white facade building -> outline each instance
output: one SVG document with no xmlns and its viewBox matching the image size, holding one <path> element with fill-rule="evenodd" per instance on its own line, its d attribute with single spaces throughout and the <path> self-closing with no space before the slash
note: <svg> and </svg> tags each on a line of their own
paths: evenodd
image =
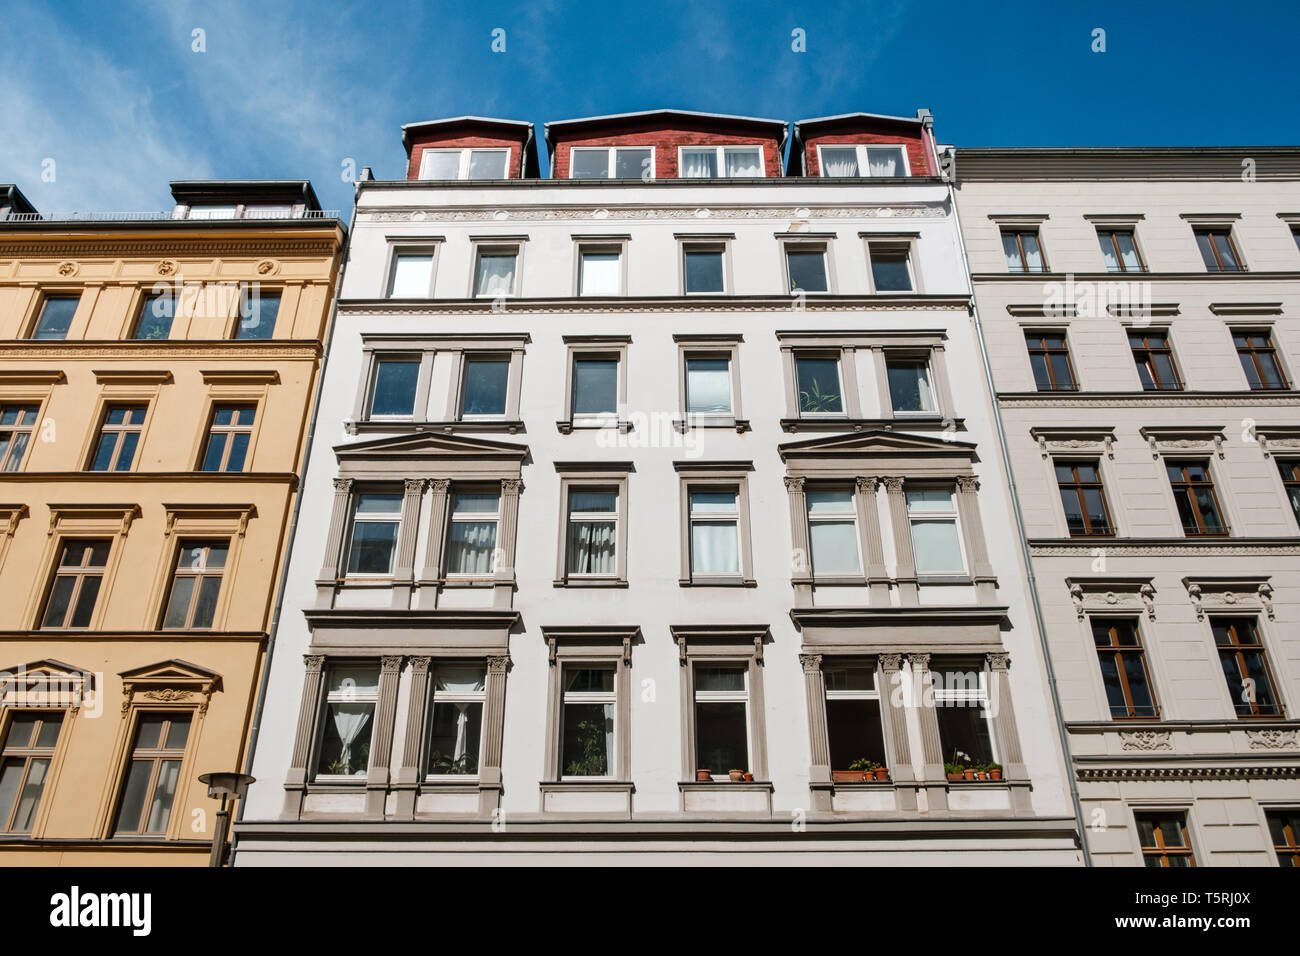
<svg viewBox="0 0 1300 956">
<path fill-rule="evenodd" d="M 1080 864 L 1076 820 L 974 326 L 958 227 L 925 114 L 916 120 L 857 115 L 796 125 L 789 170 L 782 168 L 785 123 L 668 112 L 548 124 L 553 179 L 534 178 L 531 126 L 466 118 L 407 127 L 410 180 L 362 183 L 255 753 L 254 784 L 237 826 L 236 865 L 543 861 L 682 862 L 696 857 L 760 862 Z"/>
</svg>

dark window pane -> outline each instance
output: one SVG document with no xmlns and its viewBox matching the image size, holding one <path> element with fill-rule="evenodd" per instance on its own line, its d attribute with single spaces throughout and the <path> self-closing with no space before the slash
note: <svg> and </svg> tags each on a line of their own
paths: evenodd
<svg viewBox="0 0 1300 956">
<path fill-rule="evenodd" d="M 227 438 L 225 434 L 219 433 L 210 435 L 201 469 L 208 472 L 219 471 Z"/>
<path fill-rule="evenodd" d="M 828 286 L 824 253 L 820 250 L 812 251 L 789 249 L 786 254 L 791 291 L 800 290 L 807 292 L 824 292 L 828 290 Z"/>
<path fill-rule="evenodd" d="M 631 149 L 621 148 L 615 150 L 615 162 L 614 177 L 620 179 L 640 179 L 650 175 L 652 163 L 651 159 L 652 153 L 649 148 L 641 148 Z"/>
<path fill-rule="evenodd" d="M 573 414 L 614 414 L 617 410 L 618 361 L 614 360 L 594 359 L 577 359 L 574 364 Z"/>
<path fill-rule="evenodd" d="M 324 731 L 317 771 L 322 774 L 356 776 L 365 774 L 368 767 L 374 705 L 370 703 L 331 702 L 327 706 L 323 717 Z"/>
<path fill-rule="evenodd" d="M 281 299 L 279 293 L 270 293 L 254 290 L 242 297 L 236 338 L 244 340 L 265 340 L 273 337 Z"/>
<path fill-rule="evenodd" d="M 420 366 L 418 362 L 381 360 L 377 363 L 371 407 L 371 414 L 375 416 L 392 415 L 409 415 L 413 413 L 416 388 Z"/>
<path fill-rule="evenodd" d="M 710 251 L 702 250 L 694 251 L 687 249 L 684 258 L 686 293 L 724 292 L 723 252 L 719 251 Z"/>
<path fill-rule="evenodd" d="M 192 625 L 195 628 L 210 628 L 213 622 L 221 581 L 219 576 L 204 576 L 199 592 Z"/>
<path fill-rule="evenodd" d="M 936 710 L 944 761 L 964 764 L 992 762 L 994 758 L 989 729 L 988 719 L 984 716 L 983 706 L 977 702 L 961 701 L 957 702 L 936 702 Z"/>
<path fill-rule="evenodd" d="M 100 436 L 97 444 L 94 458 L 91 467 L 91 471 L 108 471 L 117 441 L 117 433 L 111 432 Z"/>
<path fill-rule="evenodd" d="M 800 412 L 824 412 L 839 413 L 843 411 L 839 377 L 839 363 L 838 359 L 802 358 L 796 361 L 800 406 Z"/>
<path fill-rule="evenodd" d="M 847 770 L 853 762 L 863 758 L 885 765 L 887 761 L 885 756 L 879 700 L 827 699 L 826 706 L 830 751 L 831 767 L 836 770 Z"/>
<path fill-rule="evenodd" d="M 246 432 L 233 434 L 231 441 L 231 447 L 225 470 L 232 473 L 242 472 L 245 461 L 250 438 L 250 434 Z"/>
<path fill-rule="evenodd" d="M 479 702 L 440 702 L 435 700 L 431 724 L 429 752 L 429 774 L 477 774 L 481 740 L 483 703 Z"/>
<path fill-rule="evenodd" d="M 135 330 L 134 338 L 138 340 L 159 340 L 168 338 L 174 317 L 175 307 L 175 299 L 171 292 L 151 294 L 144 302 Z"/>
<path fill-rule="evenodd" d="M 135 832 L 139 829 L 140 821 L 146 798 L 149 779 L 153 769 L 153 760 L 135 760 L 131 763 L 124 789 L 116 828 L 117 832 Z"/>
<path fill-rule="evenodd" d="M 733 769 L 750 770 L 747 744 L 746 703 L 738 702 L 697 702 L 695 711 L 697 744 L 696 753 L 696 767 L 723 774 Z"/>
<path fill-rule="evenodd" d="M 183 576 L 175 579 L 163 623 L 163 628 L 180 628 L 184 627 L 191 602 L 195 583 L 195 578 L 191 576 Z"/>
<path fill-rule="evenodd" d="M 390 571 L 396 540 L 398 526 L 397 522 L 382 522 L 368 521 L 355 523 L 354 527 L 348 567 L 349 573 L 369 573 L 384 574 Z"/>
<path fill-rule="evenodd" d="M 465 382 L 462 415 L 505 415 L 509 366 L 509 360 L 472 359 L 465 362 Z"/>
<path fill-rule="evenodd" d="M 873 251 L 871 255 L 871 265 L 874 288 L 878 292 L 903 291 L 911 291 L 912 285 L 908 264 L 908 254 L 904 251 Z"/>
<path fill-rule="evenodd" d="M 601 703 L 569 704 L 564 705 L 561 771 L 564 776 L 605 776 L 611 773 L 613 721 L 612 705 Z"/>
<path fill-rule="evenodd" d="M 85 627 L 89 626 L 94 609 L 101 579 L 98 575 L 87 575 L 82 578 L 81 587 L 70 623 L 70 627 Z"/>
<path fill-rule="evenodd" d="M 31 338 L 41 340 L 65 340 L 79 302 L 79 297 L 60 297 L 46 298 Z"/>
<path fill-rule="evenodd" d="M 73 590 L 75 586 L 75 578 L 68 576 L 61 576 L 56 578 L 48 601 L 46 613 L 42 622 L 42 627 L 63 627 Z"/>
</svg>

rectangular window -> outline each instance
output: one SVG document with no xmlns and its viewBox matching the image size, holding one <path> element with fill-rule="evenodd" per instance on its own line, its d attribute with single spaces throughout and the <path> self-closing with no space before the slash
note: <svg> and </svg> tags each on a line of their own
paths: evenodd
<svg viewBox="0 0 1300 956">
<path fill-rule="evenodd" d="M 1072 367 L 1067 340 L 1064 333 L 1054 332 L 1026 332 L 1026 342 L 1037 391 L 1072 391 L 1078 388 Z"/>
<path fill-rule="evenodd" d="M 1282 716 L 1283 711 L 1275 690 L 1264 646 L 1252 619 L 1212 619 L 1212 628 L 1228 690 L 1238 717 L 1271 717 Z"/>
<path fill-rule="evenodd" d="M 736 575 L 740 574 L 739 496 L 736 488 L 691 488 L 689 492 L 690 562 L 692 574 L 701 575 L 719 574 Z"/>
<path fill-rule="evenodd" d="M 1135 242 L 1133 229 L 1098 229 L 1098 237 L 1106 269 L 1110 272 L 1145 272 L 1146 270 Z"/>
<path fill-rule="evenodd" d="M 762 151 L 760 146 L 709 147 L 681 147 L 679 177 L 684 178 L 751 178 L 763 176 Z"/>
<path fill-rule="evenodd" d="M 240 472 L 244 470 L 257 409 L 254 405 L 231 405 L 214 406 L 208 437 L 200 470 L 207 472 Z"/>
<path fill-rule="evenodd" d="M 571 147 L 569 179 L 647 179 L 654 178 L 653 149 L 649 147 L 613 147 L 607 148 Z"/>
<path fill-rule="evenodd" d="M 1284 486 L 1284 490 L 1297 524 L 1300 524 L 1300 460 L 1287 460 L 1277 459 L 1277 464 Z"/>
<path fill-rule="evenodd" d="M 946 668 L 930 672 L 934 691 L 934 700 L 940 740 L 945 762 L 968 767 L 997 761 L 989 702 L 986 671 L 981 670 L 963 670 L 955 668 Z"/>
<path fill-rule="evenodd" d="M 174 295 L 169 291 L 149 295 L 144 300 L 136 322 L 134 332 L 132 337 L 137 340 L 163 340 L 168 338 L 174 318 L 176 300 Z"/>
<path fill-rule="evenodd" d="M 826 259 L 826 247 L 823 245 L 788 244 L 784 247 L 789 291 L 795 293 L 800 291 L 817 293 L 829 291 L 829 286 Z"/>
<path fill-rule="evenodd" d="M 1070 536 L 1113 536 L 1115 532 L 1109 513 L 1108 505 L 1097 462 L 1083 461 L 1057 461 L 1053 465 Z"/>
<path fill-rule="evenodd" d="M 1004 229 L 1001 234 L 1005 259 L 1010 273 L 1041 273 L 1047 271 L 1045 260 L 1042 252 L 1037 229 Z"/>
<path fill-rule="evenodd" d="M 1205 265 L 1208 272 L 1239 272 L 1244 270 L 1232 240 L 1230 227 L 1195 229 L 1195 237 Z"/>
<path fill-rule="evenodd" d="M 960 539 L 955 503 L 951 491 L 937 490 L 906 491 L 906 499 L 917 574 L 961 574 L 966 571 Z"/>
<path fill-rule="evenodd" d="M 614 665 L 583 664 L 563 665 L 561 729 L 561 777 L 568 778 L 611 777 L 615 766 L 615 715 L 617 702 Z"/>
<path fill-rule="evenodd" d="M 379 666 L 367 663 L 342 663 L 329 665 L 327 673 L 326 693 L 321 716 L 320 743 L 316 771 L 317 775 L 351 777 L 364 777 L 368 770 L 375 712 L 378 698 Z"/>
<path fill-rule="evenodd" d="M 510 365 L 509 357 L 479 356 L 466 356 L 464 360 L 461 399 L 461 419 L 501 417 L 505 415 Z"/>
<path fill-rule="evenodd" d="M 861 769 L 864 762 L 874 763 L 883 768 L 888 764 L 884 744 L 880 694 L 876 685 L 875 668 L 861 665 L 823 667 L 826 692 L 826 717 L 831 767 L 837 773 Z"/>
<path fill-rule="evenodd" d="M 164 714 L 145 712 L 139 717 L 115 827 L 116 835 L 165 836 L 180 778 L 180 772 L 190 729 L 191 717 L 187 714 Z"/>
<path fill-rule="evenodd" d="M 1181 390 L 1183 387 L 1166 333 L 1162 332 L 1131 332 L 1128 337 L 1138 375 L 1144 390 Z"/>
<path fill-rule="evenodd" d="M 730 358 L 725 357 L 699 356 L 688 355 L 685 360 L 686 413 L 693 415 L 731 415 L 733 410 Z"/>
<path fill-rule="evenodd" d="M 388 298 L 426 298 L 431 295 L 434 257 L 433 253 L 411 252 L 396 252 L 393 257 L 388 289 Z"/>
<path fill-rule="evenodd" d="M 66 339 L 73 318 L 79 303 L 80 296 L 48 296 L 43 300 L 41 311 L 31 335 L 32 340 L 61 340 Z"/>
<path fill-rule="evenodd" d="M 401 492 L 376 491 L 362 491 L 355 496 L 351 535 L 346 566 L 348 575 L 390 575 L 393 570 L 398 529 L 400 524 L 403 496 Z"/>
<path fill-rule="evenodd" d="M 213 623 L 228 553 L 228 542 L 185 542 L 180 547 L 162 627 L 166 629 L 210 629 Z"/>
<path fill-rule="evenodd" d="M 1246 378 L 1252 390 L 1285 389 L 1289 387 L 1273 346 L 1271 334 L 1268 330 L 1233 330 L 1233 340 Z"/>
<path fill-rule="evenodd" d="M 914 287 L 911 271 L 909 249 L 905 246 L 871 244 L 869 248 L 869 258 L 874 292 L 912 292 Z"/>
<path fill-rule="evenodd" d="M 368 414 L 370 419 L 389 418 L 411 418 L 414 414 L 415 401 L 421 363 L 419 359 L 388 357 L 375 360 Z"/>
<path fill-rule="evenodd" d="M 861 565 L 854 495 L 852 488 L 823 488 L 806 491 L 807 516 L 813 575 L 856 574 L 861 573 Z"/>
<path fill-rule="evenodd" d="M 723 293 L 725 289 L 724 247 L 717 244 L 690 243 L 683 245 L 683 273 L 685 294 L 700 294 Z"/>
<path fill-rule="evenodd" d="M 235 338 L 241 340 L 268 340 L 273 337 L 281 301 L 281 294 L 264 292 L 256 290 L 245 291 L 240 300 L 240 313 Z"/>
<path fill-rule="evenodd" d="M 694 711 L 695 722 L 696 768 L 709 770 L 715 776 L 726 777 L 731 770 L 750 771 L 750 758 L 748 724 L 748 673 L 746 667 L 708 663 L 695 663 L 693 672 L 695 692 Z"/>
<path fill-rule="evenodd" d="M 291 218 L 293 214 L 293 206 L 284 204 L 248 204 L 244 206 L 242 219 L 282 219 Z"/>
<path fill-rule="evenodd" d="M 932 386 L 929 363 L 922 359 L 890 359 L 886 361 L 887 377 L 891 400 L 892 409 L 895 414 L 935 414 L 937 407 Z"/>
<path fill-rule="evenodd" d="M 186 218 L 190 220 L 208 220 L 233 219 L 237 217 L 237 205 L 220 205 L 210 204 L 208 205 L 194 205 L 189 207 Z"/>
<path fill-rule="evenodd" d="M 569 491 L 566 549 L 566 571 L 569 576 L 611 577 L 617 574 L 618 510 L 618 492 L 612 489 L 576 488 Z"/>
<path fill-rule="evenodd" d="M 21 468 L 25 453 L 35 428 L 39 409 L 37 405 L 0 405 L 0 472 L 15 472 Z"/>
<path fill-rule="evenodd" d="M 621 251 L 615 247 L 591 246 L 580 246 L 579 251 L 578 293 L 582 296 L 613 296 L 622 294 L 622 260 Z"/>
<path fill-rule="evenodd" d="M 110 550 L 110 542 L 99 540 L 71 540 L 64 543 L 41 623 L 41 628 L 89 628 Z"/>
<path fill-rule="evenodd" d="M 1109 619 L 1093 619 L 1092 630 L 1111 718 L 1154 718 L 1158 715 L 1137 622 L 1133 620 Z"/>
<path fill-rule="evenodd" d="M 478 297 L 514 296 L 516 289 L 518 246 L 481 246 L 476 249 L 474 295 Z"/>
<path fill-rule="evenodd" d="M 578 355 L 573 359 L 573 390 L 571 398 L 573 417 L 586 416 L 612 416 L 617 414 L 619 362 L 615 356 Z"/>
<path fill-rule="evenodd" d="M 478 776 L 485 700 L 486 666 L 467 662 L 438 664 L 434 669 L 427 772 L 428 776 Z"/>
<path fill-rule="evenodd" d="M 1192 461 L 1167 461 L 1166 467 L 1184 533 L 1189 536 L 1207 536 L 1224 535 L 1228 533 L 1222 518 L 1213 483 L 1205 463 Z"/>
<path fill-rule="evenodd" d="M 801 416 L 832 415 L 843 415 L 844 407 L 840 376 L 840 357 L 805 355 L 795 358 L 797 386 L 799 397 L 799 411 Z"/>
<path fill-rule="evenodd" d="M 1284 809 L 1265 811 L 1271 839 L 1280 868 L 1300 868 L 1300 810 L 1288 808 Z"/>
<path fill-rule="evenodd" d="M 500 504 L 500 494 L 493 490 L 468 490 L 454 492 L 449 524 L 447 552 L 447 575 L 479 576 L 490 575 L 494 572 Z"/>
<path fill-rule="evenodd" d="M 834 178 L 869 177 L 897 177 L 909 175 L 904 147 L 897 146 L 837 145 L 819 147 L 821 176 Z"/>
<path fill-rule="evenodd" d="M 1149 868 L 1186 868 L 1196 866 L 1187 832 L 1185 813 L 1177 811 L 1134 813 L 1145 866 Z"/>
<path fill-rule="evenodd" d="M 510 150 L 505 148 L 484 148 L 480 149 L 425 149 L 422 155 L 419 176 L 420 180 L 501 180 L 507 178 L 507 167 Z"/>
<path fill-rule="evenodd" d="M 130 471 L 141 434 L 147 406 L 143 405 L 109 406 L 101 423 L 100 435 L 89 466 L 90 471 Z"/>
<path fill-rule="evenodd" d="M 30 832 L 40 801 L 61 728 L 63 711 L 20 712 L 13 714 L 0 756 L 0 833 L 25 833 Z"/>
</svg>

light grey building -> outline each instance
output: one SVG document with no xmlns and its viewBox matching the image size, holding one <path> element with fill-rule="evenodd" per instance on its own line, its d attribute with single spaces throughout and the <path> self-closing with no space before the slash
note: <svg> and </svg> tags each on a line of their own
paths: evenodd
<svg viewBox="0 0 1300 956">
<path fill-rule="evenodd" d="M 543 861 L 1080 864 L 1077 824 L 974 324 L 956 217 L 926 112 L 912 119 L 858 114 L 797 123 L 666 111 L 547 124 L 551 179 L 537 178 L 532 125 L 470 117 L 407 126 L 408 180 L 362 181 L 267 688 L 258 716 L 253 785 L 237 828 L 236 865 Z"/>
<path fill-rule="evenodd" d="M 1300 395 L 1295 385 L 1300 366 L 1300 149 L 962 149 L 957 151 L 957 205 L 1055 677 L 1092 858 L 1097 865 L 1300 865 L 1300 631 Z"/>
</svg>

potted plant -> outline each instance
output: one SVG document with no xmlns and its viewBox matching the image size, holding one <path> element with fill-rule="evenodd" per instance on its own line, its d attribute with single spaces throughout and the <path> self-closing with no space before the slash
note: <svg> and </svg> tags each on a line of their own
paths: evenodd
<svg viewBox="0 0 1300 956">
<path fill-rule="evenodd" d="M 753 782 L 754 778 L 752 772 L 744 772 L 744 782 Z"/>
<path fill-rule="evenodd" d="M 743 782 L 745 773 L 742 769 L 731 769 L 729 772 L 729 777 L 732 782 Z"/>
<path fill-rule="evenodd" d="M 1002 780 L 1002 766 L 996 763 L 990 763 L 988 766 L 989 777 L 993 780 Z"/>
<path fill-rule="evenodd" d="M 696 774 L 696 778 L 697 782 L 710 782 L 712 778 L 710 769 L 697 769 Z"/>
<path fill-rule="evenodd" d="M 962 779 L 964 769 L 961 764 L 953 763 L 945 763 L 945 770 L 948 780 L 953 781 Z"/>
</svg>

